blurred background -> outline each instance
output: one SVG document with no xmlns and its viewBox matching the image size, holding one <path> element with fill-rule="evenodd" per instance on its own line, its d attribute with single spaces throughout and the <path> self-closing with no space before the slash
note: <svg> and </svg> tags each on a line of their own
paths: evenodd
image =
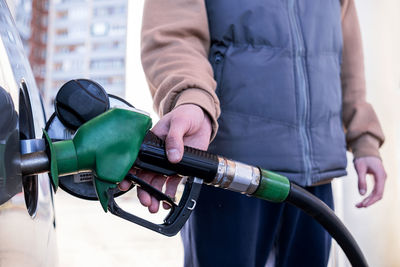
<svg viewBox="0 0 400 267">
<path fill-rule="evenodd" d="M 110 93 L 126 99 L 136 107 L 151 112 L 153 121 L 157 122 L 157 117 L 152 108 L 152 103 L 140 62 L 140 38 L 141 16 L 144 0 L 6 0 L 14 17 L 32 67 L 38 87 L 44 100 L 48 118 L 52 114 L 55 95 L 62 84 L 71 79 L 78 78 L 89 78 L 98 82 Z M 400 50 L 400 0 L 356 0 L 363 36 L 368 95 L 368 101 L 373 104 L 384 129 L 386 141 L 381 151 L 383 160 L 388 176 L 385 194 L 383 200 L 367 209 L 356 209 L 355 204 L 362 199 L 358 194 L 356 175 L 352 165 L 352 155 L 348 155 L 348 177 L 334 181 L 335 204 L 337 213 L 355 236 L 366 256 L 371 266 L 400 266 L 400 203 L 398 195 L 400 191 Z M 59 190 L 55 197 L 59 259 L 59 266 L 115 266 L 181 266 L 183 261 L 183 250 L 178 236 L 170 238 L 159 235 L 117 218 L 109 214 L 104 214 L 98 203 L 77 199 Z M 121 201 L 132 208 L 138 214 L 145 214 L 146 210 L 141 208 L 132 192 L 121 197 Z M 338 246 L 333 246 L 330 266 L 349 266 Z M 370 179 L 369 190 L 373 184 Z"/>
</svg>

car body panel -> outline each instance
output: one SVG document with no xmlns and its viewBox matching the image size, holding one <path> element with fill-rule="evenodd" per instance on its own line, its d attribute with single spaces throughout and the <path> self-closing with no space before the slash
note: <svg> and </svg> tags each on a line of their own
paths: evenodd
<svg viewBox="0 0 400 267">
<path fill-rule="evenodd" d="M 45 126 L 45 116 L 39 93 L 27 58 L 12 17 L 4 0 L 0 0 L 0 89 L 0 97 L 3 97 L 1 110 L 0 130 L 0 266 L 57 266 L 57 251 L 55 231 L 55 219 L 53 201 L 53 194 L 48 175 L 42 174 L 22 179 L 20 167 L 20 139 L 33 138 L 42 138 L 42 130 Z M 15 115 L 17 119 L 15 124 Z"/>
</svg>

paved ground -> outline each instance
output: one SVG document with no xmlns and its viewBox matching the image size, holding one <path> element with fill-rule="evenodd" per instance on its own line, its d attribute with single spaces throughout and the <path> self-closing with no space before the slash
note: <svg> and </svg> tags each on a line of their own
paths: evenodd
<svg viewBox="0 0 400 267">
<path fill-rule="evenodd" d="M 99 202 L 85 201 L 71 196 L 59 189 L 55 198 L 57 222 L 57 234 L 59 250 L 59 257 L 60 267 L 72 267 L 93 266 L 97 267 L 108 266 L 116 266 L 120 267 L 131 266 L 151 267 L 155 266 L 172 267 L 182 266 L 183 258 L 183 251 L 179 235 L 172 237 L 166 237 L 148 230 L 116 217 L 109 213 L 105 214 L 102 210 Z M 130 191 L 128 196 L 119 197 L 122 207 L 130 207 L 139 215 L 147 214 L 146 210 L 142 208 Z"/>
</svg>

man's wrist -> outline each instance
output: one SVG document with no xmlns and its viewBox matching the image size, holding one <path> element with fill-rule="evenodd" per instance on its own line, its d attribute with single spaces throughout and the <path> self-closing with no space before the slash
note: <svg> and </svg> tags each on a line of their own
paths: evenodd
<svg viewBox="0 0 400 267">
<path fill-rule="evenodd" d="M 369 156 L 376 157 L 380 159 L 381 159 L 379 151 L 380 143 L 378 139 L 373 136 L 368 134 L 365 134 L 361 136 L 356 140 L 351 143 L 351 149 L 353 153 L 355 159 Z"/>
</svg>

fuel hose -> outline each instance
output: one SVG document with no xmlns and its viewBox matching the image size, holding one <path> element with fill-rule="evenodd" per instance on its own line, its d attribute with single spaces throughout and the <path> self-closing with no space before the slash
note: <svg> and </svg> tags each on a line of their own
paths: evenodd
<svg viewBox="0 0 400 267">
<path fill-rule="evenodd" d="M 285 201 L 297 207 L 309 215 L 322 225 L 331 236 L 335 239 L 346 255 L 352 266 L 363 267 L 368 265 L 364 256 L 361 250 L 352 235 L 341 221 L 329 207 L 325 203 L 304 189 L 295 184 L 291 183 L 290 191 Z"/>
<path fill-rule="evenodd" d="M 260 183 L 258 189 L 251 195 L 258 198 L 279 203 L 286 202 L 300 209 L 317 221 L 336 241 L 342 249 L 353 266 L 364 267 L 368 266 L 365 258 L 357 243 L 351 234 L 342 222 L 335 214 L 333 210 L 328 207 L 325 203 L 315 196 L 296 184 L 290 182 L 286 177 L 270 171 L 260 169 L 261 171 Z"/>
</svg>

